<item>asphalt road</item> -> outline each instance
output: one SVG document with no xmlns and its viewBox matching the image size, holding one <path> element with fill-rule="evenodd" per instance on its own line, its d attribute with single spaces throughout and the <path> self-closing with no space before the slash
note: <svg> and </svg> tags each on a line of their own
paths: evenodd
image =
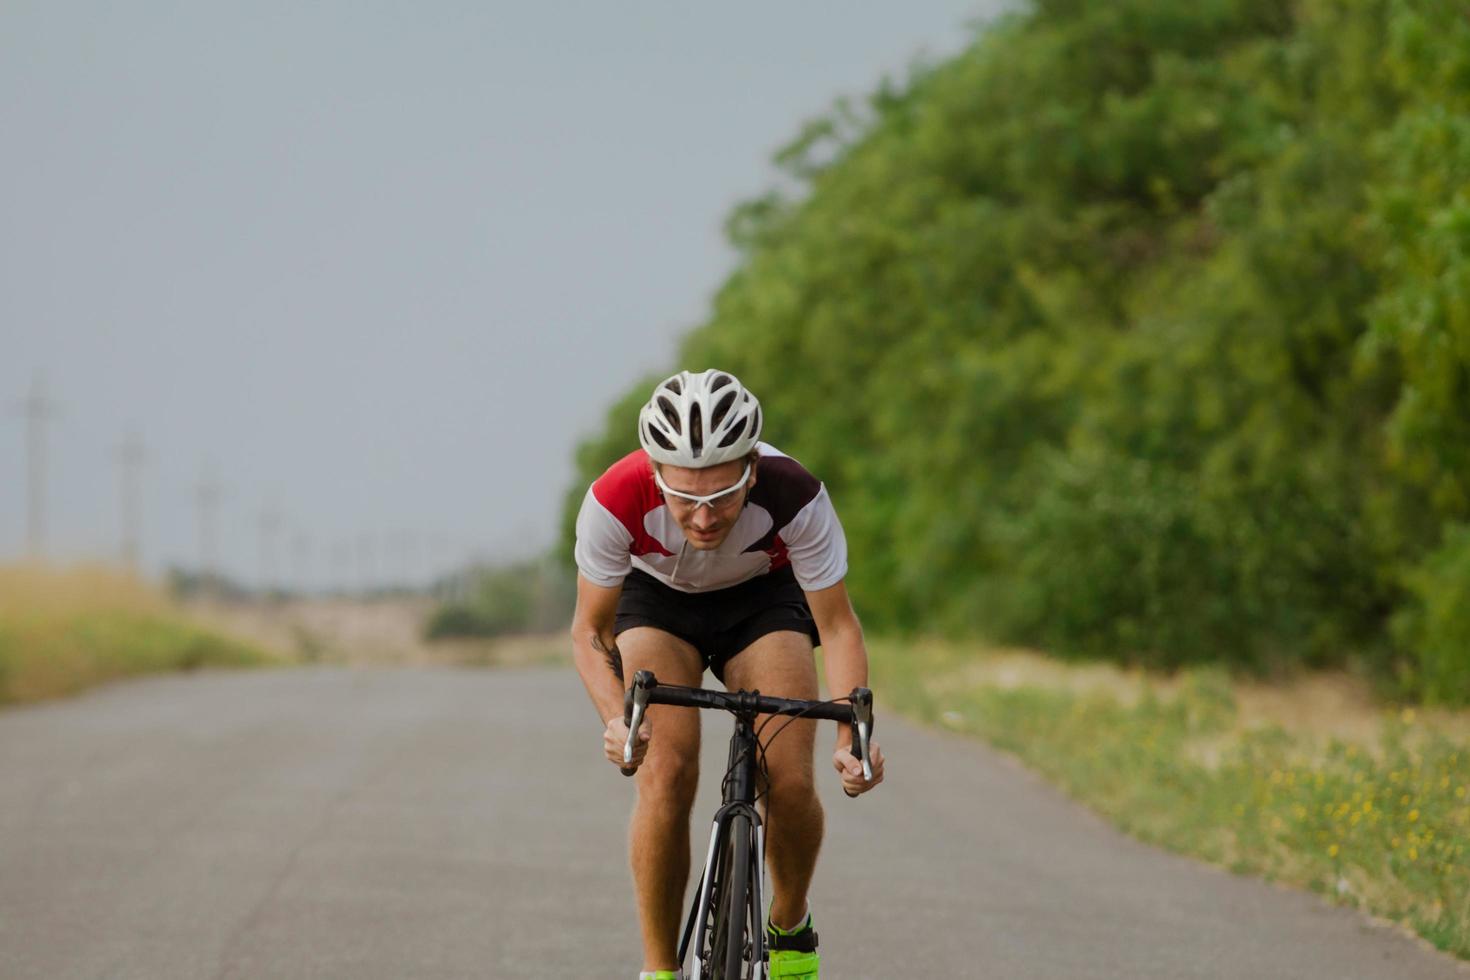
<svg viewBox="0 0 1470 980">
<path fill-rule="evenodd" d="M 623 841 L 633 786 L 600 758 L 600 729 L 574 674 L 556 669 L 485 671 L 323 668 L 154 678 L 120 684 L 64 702 L 0 712 L 0 977 L 4 980 L 161 980 L 567 978 L 635 978 L 639 959 Z M 1464 979 L 1470 970 L 1390 928 L 1303 895 L 1226 874 L 1127 840 L 1001 756 L 969 741 L 920 731 L 879 714 L 890 778 L 875 794 L 848 802 L 833 777 L 822 780 L 830 830 L 813 899 L 828 980 L 906 977 L 1007 978 L 1323 978 Z M 727 728 L 706 720 L 706 772 L 695 820 L 712 811 Z"/>
</svg>

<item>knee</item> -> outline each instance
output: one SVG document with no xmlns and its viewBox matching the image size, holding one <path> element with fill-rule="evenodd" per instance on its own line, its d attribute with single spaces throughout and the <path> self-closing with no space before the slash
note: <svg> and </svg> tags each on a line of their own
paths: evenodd
<svg viewBox="0 0 1470 980">
<path fill-rule="evenodd" d="M 794 807 L 802 809 L 820 808 L 820 802 L 817 796 L 812 772 L 810 768 L 798 767 L 793 769 L 773 771 L 769 776 L 768 792 L 771 800 L 776 807 Z"/>
<path fill-rule="evenodd" d="M 637 782 L 637 790 L 640 801 L 645 800 L 674 812 L 686 813 L 692 809 L 698 784 L 698 760 L 692 754 L 688 757 L 667 757 L 655 760 L 650 758 L 640 770 Z"/>
</svg>

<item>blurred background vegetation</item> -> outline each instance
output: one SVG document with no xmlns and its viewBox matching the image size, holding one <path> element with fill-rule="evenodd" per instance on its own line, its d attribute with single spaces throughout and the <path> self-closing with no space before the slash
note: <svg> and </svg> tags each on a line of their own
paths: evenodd
<svg viewBox="0 0 1470 980">
<path fill-rule="evenodd" d="M 523 634 L 542 634 L 568 627 L 575 599 L 575 579 L 565 566 L 549 557 L 540 560 L 504 565 L 473 566 L 439 585 L 439 591 L 450 596 L 430 617 L 426 626 L 426 638 L 430 640 L 479 637 L 484 638 Z"/>
<path fill-rule="evenodd" d="M 50 568 L 37 565 L 0 565 L 0 706 L 68 695 L 95 684 L 139 673 L 212 667 L 243 667 L 283 662 L 267 650 L 189 617 L 167 594 L 126 572 L 104 567 Z"/>
<path fill-rule="evenodd" d="M 726 230 L 742 258 L 671 367 L 733 370 L 767 406 L 767 439 L 795 455 L 829 484 L 855 556 L 848 584 L 869 628 L 980 637 L 1164 668 L 1211 661 L 1254 671 L 1343 664 L 1364 667 L 1399 695 L 1455 705 L 1470 701 L 1470 14 L 1464 4 L 1430 0 L 1211 0 L 1189 5 L 1143 0 L 1044 0 L 988 26 L 967 51 L 815 119 L 778 156 L 782 185 L 732 211 Z M 627 450 L 652 377 L 633 385 L 578 453 L 579 479 L 568 493 L 561 556 L 570 556 L 573 515 L 589 480 Z"/>
</svg>

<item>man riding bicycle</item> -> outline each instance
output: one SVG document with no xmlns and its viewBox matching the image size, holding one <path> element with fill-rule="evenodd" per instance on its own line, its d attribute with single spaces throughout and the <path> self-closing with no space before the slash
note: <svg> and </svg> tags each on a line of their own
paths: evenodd
<svg viewBox="0 0 1470 980">
<path fill-rule="evenodd" d="M 824 486 L 796 461 L 760 441 L 761 411 L 757 400 L 728 372 L 675 374 L 658 385 L 639 416 L 640 448 L 613 465 L 591 485 L 578 514 L 575 556 L 579 571 L 573 642 L 577 668 L 605 726 L 604 747 L 608 760 L 623 767 L 628 728 L 623 718 L 624 679 L 645 668 L 667 683 L 698 686 L 706 667 L 730 690 L 744 689 L 784 698 L 815 699 L 819 694 L 813 647 L 822 646 L 830 690 L 844 691 L 867 686 L 867 658 L 862 632 L 843 583 L 847 569 L 845 536 Z M 690 819 L 698 777 L 698 712 L 654 705 L 637 735 L 633 763 L 639 769 L 629 845 L 645 955 L 643 978 L 677 980 L 676 937 L 690 864 Z M 772 978 L 817 978 L 818 958 L 807 895 L 823 833 L 824 816 L 812 779 L 816 721 L 797 720 L 765 749 L 770 782 L 765 795 L 768 867 L 773 894 L 768 923 Z M 870 742 L 872 781 L 865 780 L 846 725 L 839 726 L 833 761 L 847 795 L 864 794 L 883 779 L 883 756 Z"/>
</svg>

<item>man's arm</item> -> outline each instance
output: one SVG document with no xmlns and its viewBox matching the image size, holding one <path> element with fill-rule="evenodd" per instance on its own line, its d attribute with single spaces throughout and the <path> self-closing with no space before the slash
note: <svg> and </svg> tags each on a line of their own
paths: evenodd
<svg viewBox="0 0 1470 980">
<path fill-rule="evenodd" d="M 615 715 L 621 718 L 624 698 L 621 657 L 617 648 L 613 630 L 621 586 L 605 587 L 594 585 L 579 573 L 577 580 L 577 599 L 571 631 L 575 665 L 601 720 L 605 722 Z"/>
<path fill-rule="evenodd" d="M 852 606 L 844 582 L 839 582 L 834 586 L 805 594 L 820 634 L 829 690 L 832 697 L 846 696 L 855 688 L 868 686 L 868 659 L 861 626 Z M 870 789 L 883 779 L 883 758 L 876 742 L 870 741 L 874 778 L 871 784 L 862 779 L 861 765 L 851 753 L 852 734 L 849 724 L 839 724 L 834 766 L 842 776 L 845 790 L 852 796 Z"/>
<path fill-rule="evenodd" d="M 604 726 L 604 754 L 609 761 L 621 767 L 628 729 L 623 719 L 624 687 L 621 657 L 613 631 L 621 586 L 603 587 L 592 584 L 579 573 L 577 603 L 573 618 L 572 637 L 575 665 Z M 652 732 L 650 720 L 645 719 L 634 744 L 632 765 L 635 769 L 644 759 Z"/>
</svg>

